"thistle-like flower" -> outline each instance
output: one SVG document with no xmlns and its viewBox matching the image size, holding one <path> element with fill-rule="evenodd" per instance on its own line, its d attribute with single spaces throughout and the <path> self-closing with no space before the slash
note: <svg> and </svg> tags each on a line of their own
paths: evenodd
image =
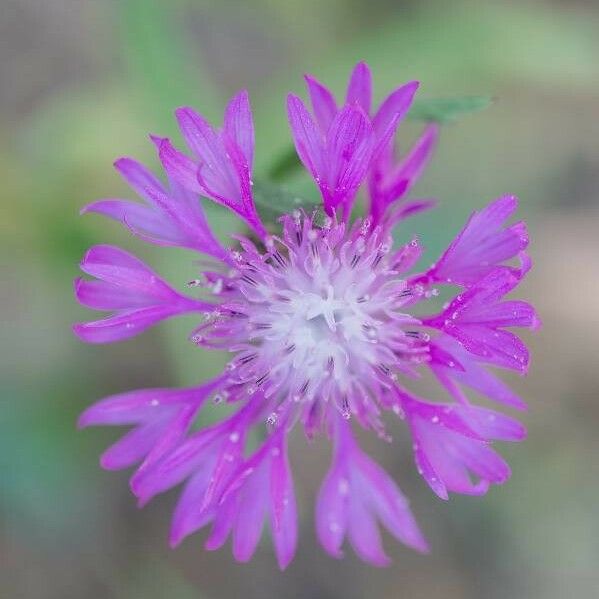
<svg viewBox="0 0 599 599">
<path fill-rule="evenodd" d="M 205 547 L 219 548 L 231 534 L 234 557 L 242 562 L 252 557 L 267 518 L 280 568 L 285 568 L 294 556 L 297 538 L 297 513 L 287 445 L 287 434 L 299 423 L 309 438 L 322 432 L 333 440 L 333 462 L 320 491 L 316 507 L 317 536 L 327 552 L 339 558 L 345 536 L 362 559 L 379 566 L 388 562 L 379 533 L 380 524 L 400 541 L 422 552 L 428 547 L 402 493 L 386 472 L 359 449 L 352 430 L 358 425 L 389 441 L 383 415 L 404 419 L 412 438 L 416 468 L 437 495 L 446 500 L 449 492 L 479 494 L 509 478 L 509 467 L 490 445 L 493 440 L 520 441 L 526 434 L 519 422 L 492 410 L 470 404 L 466 387 L 508 406 L 522 408 L 525 404 L 487 369 L 494 366 L 526 373 L 529 353 L 510 327 L 534 328 L 540 323 L 532 307 L 523 301 L 504 300 L 530 269 L 525 223 L 504 224 L 517 208 L 516 198 L 504 196 L 473 215 L 436 264 L 423 271 L 414 271 L 422 250 L 416 238 L 395 246 L 391 229 L 398 220 L 432 205 L 428 200 L 404 200 L 429 159 L 439 132 L 429 125 L 408 155 L 395 161 L 392 142 L 398 125 L 408 111 L 418 85 L 416 81 L 397 88 L 371 116 L 371 76 L 363 62 L 353 70 L 344 104 L 339 107 L 331 92 L 311 77 L 306 78 L 314 116 L 297 96 L 288 96 L 288 116 L 298 155 L 322 193 L 324 214 L 296 210 L 280 217 L 280 229 L 270 230 L 261 220 L 253 200 L 252 177 L 254 130 L 247 92 L 238 93 L 226 107 L 223 129 L 217 130 L 190 107 L 175 112 L 190 155 L 182 153 L 165 138 L 153 137 L 168 185 L 130 157 L 118 160 L 115 166 L 145 204 L 118 199 L 99 200 L 83 209 L 116 219 L 147 242 L 165 246 L 179 246 L 205 255 L 206 269 L 192 285 L 196 298 L 176 291 L 141 261 L 115 246 L 92 246 L 80 266 L 93 280 L 76 279 L 75 293 L 82 305 L 113 313 L 104 319 L 74 325 L 75 334 L 88 343 L 103 343 L 124 340 L 167 318 L 196 311 L 201 321 L 189 337 L 195 345 L 231 352 L 226 369 L 210 381 L 191 388 L 138 390 L 107 397 L 83 412 L 79 425 L 130 425 L 132 429 L 102 455 L 101 465 L 112 470 L 137 465 L 130 486 L 141 504 L 182 482 L 184 487 L 174 514 L 170 538 L 172 546 L 203 526 L 213 526 Z M 251 234 L 235 238 L 231 248 L 218 243 L 202 211 L 201 196 L 227 207 L 248 224 Z M 214 425 L 192 432 L 192 425 L 207 400 L 228 402 L 235 409 Z M 418 398 L 410 389 L 410 380 L 428 371 L 440 382 L 438 403 Z M 460 288 L 440 312 L 424 316 L 420 303 L 434 305 L 439 285 Z M 364 189 L 369 199 L 366 217 L 349 219 L 358 190 Z M 245 449 L 252 429 L 263 431 L 263 440 L 251 454 Z"/>
</svg>

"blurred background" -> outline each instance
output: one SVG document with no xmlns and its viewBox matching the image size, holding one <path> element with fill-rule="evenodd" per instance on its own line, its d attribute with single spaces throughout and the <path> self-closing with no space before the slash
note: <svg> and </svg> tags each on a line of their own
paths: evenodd
<svg viewBox="0 0 599 599">
<path fill-rule="evenodd" d="M 2 0 L 0 15 L 0 168 L 2 207 L 0 246 L 2 329 L 0 428 L 0 596 L 10 598 L 145 598 L 342 598 L 486 599 L 590 597 L 599 593 L 599 400 L 599 308 L 599 4 L 592 0 L 483 1 L 362 0 L 256 0 L 249 2 L 186 0 Z M 96 198 L 130 194 L 110 165 L 118 155 L 131 155 L 156 166 L 148 132 L 177 136 L 172 110 L 188 103 L 219 122 L 226 97 L 244 86 L 251 92 L 257 131 L 257 174 L 264 173 L 289 143 L 283 96 L 289 90 L 303 94 L 301 74 L 311 72 L 341 93 L 352 64 L 367 59 L 374 72 L 377 99 L 401 81 L 420 79 L 422 97 L 480 94 L 497 98 L 492 107 L 443 128 L 439 150 L 415 193 L 441 199 L 437 210 L 404 224 L 405 236 L 418 231 L 432 259 L 458 230 L 468 213 L 504 192 L 517 193 L 530 228 L 535 266 L 521 294 L 536 303 L 545 327 L 530 339 L 534 361 L 528 379 L 506 376 L 531 406 L 523 418 L 530 431 L 526 443 L 501 448 L 513 467 L 512 481 L 481 499 L 455 496 L 447 503 L 439 501 L 415 474 L 405 436 L 398 426 L 392 447 L 372 439 L 366 445 L 402 485 L 433 549 L 426 558 L 385 539 L 394 565 L 381 571 L 362 564 L 348 551 L 345 561 L 330 560 L 317 545 L 313 530 L 313 499 L 329 457 L 326 443 L 307 444 L 300 435 L 292 442 L 301 529 L 298 557 L 284 574 L 278 572 L 269 541 L 264 540 L 250 565 L 234 565 L 229 548 L 213 554 L 203 550 L 204 531 L 190 538 L 175 552 L 166 547 L 169 518 L 176 493 L 161 497 L 140 512 L 129 493 L 126 474 L 101 471 L 97 456 L 122 431 L 74 428 L 78 412 L 104 395 L 139 387 L 193 384 L 217 369 L 223 358 L 208 356 L 185 340 L 191 321 L 169 322 L 134 340 L 112 346 L 85 346 L 71 335 L 70 323 L 90 317 L 73 301 L 71 283 L 83 253 L 92 243 L 110 242 L 136 252 L 179 287 L 196 274 L 192 256 L 181 251 L 144 246 L 117 224 L 93 215 L 78 217 L 79 207 Z M 225 212 L 211 207 L 208 215 L 220 234 L 234 227 Z M 402 127 L 398 141 L 405 146 L 422 127 L 412 121 Z M 306 177 L 289 183 L 305 194 L 316 194 Z"/>
</svg>

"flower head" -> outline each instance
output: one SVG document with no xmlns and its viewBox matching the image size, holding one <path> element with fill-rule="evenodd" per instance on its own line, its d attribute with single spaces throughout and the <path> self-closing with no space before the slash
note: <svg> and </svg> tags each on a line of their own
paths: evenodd
<svg viewBox="0 0 599 599">
<path fill-rule="evenodd" d="M 474 215 L 432 268 L 412 273 L 423 249 L 415 238 L 395 247 L 391 227 L 398 220 L 430 205 L 426 201 L 399 204 L 418 178 L 437 140 L 437 128 L 429 126 L 411 151 L 394 165 L 392 137 L 408 110 L 417 87 L 414 81 L 396 89 L 372 115 L 371 74 L 362 62 L 352 72 L 344 105 L 339 107 L 331 92 L 313 78 L 306 77 L 314 117 L 297 96 L 288 96 L 288 116 L 298 155 L 321 191 L 325 215 L 297 210 L 280 218 L 280 228 L 271 233 L 260 219 L 252 194 L 254 131 L 247 92 L 238 93 L 226 107 L 223 128 L 216 129 L 190 107 L 177 109 L 177 119 L 192 155 L 183 154 L 166 138 L 152 137 L 169 183 L 164 184 L 142 165 L 126 157 L 115 165 L 145 204 L 118 199 L 101 200 L 85 208 L 123 222 L 137 236 L 153 244 L 179 246 L 209 256 L 209 266 L 191 286 L 195 294 L 177 292 L 141 261 L 116 247 L 97 246 L 88 251 L 80 266 L 93 280 L 76 279 L 75 290 L 81 304 L 113 313 L 105 319 L 75 325 L 75 333 L 85 341 L 95 343 L 121 341 L 162 320 L 184 313 L 202 313 L 189 339 L 201 348 L 226 350 L 232 355 L 224 371 L 207 383 L 184 389 L 143 389 L 106 398 L 83 412 L 79 425 L 117 424 L 133 426 L 100 460 L 105 468 L 137 467 L 130 484 L 141 505 L 175 485 L 184 484 L 173 518 L 170 540 L 173 546 L 203 526 L 213 526 L 205 547 L 216 549 L 232 536 L 234 557 L 245 562 L 254 553 L 265 522 L 269 522 L 279 566 L 285 569 L 296 552 L 297 514 L 288 450 L 287 435 L 298 424 L 309 438 L 322 433 L 334 439 L 333 463 L 321 487 L 316 507 L 317 536 L 328 553 L 339 558 L 346 537 L 360 558 L 379 566 L 388 563 L 379 532 L 380 524 L 401 542 L 422 552 L 428 548 L 404 497 L 391 477 L 359 448 L 352 432 L 352 422 L 388 441 L 385 414 L 403 418 L 412 437 L 416 467 L 436 494 L 447 500 L 449 492 L 479 494 L 509 478 L 509 467 L 491 446 L 494 440 L 515 441 L 524 438 L 524 428 L 513 419 L 470 403 L 467 387 L 509 406 L 523 408 L 523 402 L 487 368 L 492 365 L 525 373 L 530 359 L 524 343 L 509 328 L 536 328 L 540 321 L 528 303 L 503 298 L 519 284 L 531 265 L 525 253 L 528 238 L 523 224 L 504 225 L 517 206 L 513 197 L 502 198 Z M 249 236 L 236 236 L 228 249 L 213 236 L 201 207 L 200 196 L 227 207 L 249 225 Z M 234 411 L 208 428 L 193 431 L 192 424 L 207 399 L 230 403 Z M 429 371 L 440 384 L 439 404 L 414 396 L 409 380 Z M 370 201 L 366 216 L 350 220 L 351 209 L 360 188 L 366 188 Z M 457 295 L 435 313 L 436 285 L 458 285 Z M 264 434 L 253 454 L 247 451 L 250 432 L 257 429 Z M 519 268 L 508 262 L 518 257 Z"/>
</svg>

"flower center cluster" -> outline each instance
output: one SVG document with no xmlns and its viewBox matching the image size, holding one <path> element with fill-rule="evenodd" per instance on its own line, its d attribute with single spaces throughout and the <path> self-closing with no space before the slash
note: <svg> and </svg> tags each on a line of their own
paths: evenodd
<svg viewBox="0 0 599 599">
<path fill-rule="evenodd" d="M 368 222 L 357 224 L 348 232 L 343 223 L 316 227 L 310 218 L 301 219 L 297 216 L 284 218 L 284 237 L 270 241 L 264 254 L 244 239 L 244 251 L 237 254 L 237 272 L 222 287 L 219 297 L 224 299 L 218 316 L 203 326 L 201 340 L 219 344 L 238 354 L 228 365 L 234 384 L 245 384 L 248 395 L 260 391 L 272 404 L 274 417 L 296 405 L 306 417 L 321 417 L 328 404 L 349 417 L 354 413 L 368 420 L 378 414 L 376 403 L 390 386 L 402 365 L 419 360 L 422 354 L 422 340 L 418 334 L 400 326 L 418 324 L 417 320 L 404 313 L 402 308 L 411 298 L 411 293 L 394 268 L 394 257 L 390 252 L 390 244 L 379 227 L 371 231 Z"/>
</svg>

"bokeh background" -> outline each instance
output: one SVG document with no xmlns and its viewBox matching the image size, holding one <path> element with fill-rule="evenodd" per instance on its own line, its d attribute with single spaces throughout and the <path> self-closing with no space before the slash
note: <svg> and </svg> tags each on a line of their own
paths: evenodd
<svg viewBox="0 0 599 599">
<path fill-rule="evenodd" d="M 599 596 L 599 355 L 599 5 L 593 0 L 532 1 L 264 0 L 241 2 L 190 0 L 2 0 L 0 11 L 0 171 L 2 207 L 0 248 L 2 329 L 0 429 L 0 595 L 7 598 L 248 599 L 286 598 L 543 599 Z M 290 144 L 283 103 L 287 89 L 303 94 L 301 74 L 310 71 L 341 92 L 352 64 L 363 58 L 372 65 L 378 98 L 399 82 L 418 77 L 423 97 L 481 94 L 497 98 L 492 107 L 444 128 L 436 157 L 416 192 L 441 199 L 438 210 L 404 224 L 405 236 L 417 230 L 432 257 L 449 241 L 469 212 L 506 191 L 518 194 L 531 231 L 534 268 L 522 292 L 536 303 L 546 326 L 530 339 L 534 359 L 529 378 L 507 377 L 529 403 L 529 440 L 503 449 L 513 468 L 513 479 L 484 498 L 453 497 L 447 504 L 436 499 L 415 473 L 402 429 L 393 429 L 398 442 L 391 446 L 370 439 L 368 447 L 397 479 L 408 496 L 434 551 L 427 558 L 385 539 L 394 565 L 381 571 L 362 564 L 349 552 L 344 562 L 332 560 L 317 546 L 313 531 L 313 498 L 329 457 L 326 444 L 293 439 L 293 459 L 302 524 L 298 557 L 284 574 L 278 572 L 269 541 L 264 540 L 250 565 L 234 565 L 228 549 L 209 554 L 201 548 L 205 533 L 196 534 L 173 553 L 166 543 L 173 492 L 138 512 L 127 487 L 127 473 L 102 472 L 96 458 L 119 430 L 75 430 L 76 415 L 88 404 L 105 395 L 137 387 L 191 384 L 217 369 L 223 358 L 208 357 L 185 340 L 190 321 L 167 323 L 139 338 L 113 346 L 85 346 L 70 335 L 70 322 L 87 317 L 72 299 L 71 283 L 84 250 L 93 243 L 108 241 L 132 249 L 180 287 L 196 273 L 189 253 L 143 246 L 116 224 L 92 215 L 79 218 L 78 209 L 91 199 L 126 193 L 110 163 L 127 153 L 156 165 L 147 132 L 177 135 L 171 110 L 188 103 L 218 121 L 225 98 L 243 86 L 251 92 L 257 129 L 258 175 Z M 224 211 L 210 208 L 209 216 L 220 234 L 233 226 Z M 399 144 L 412 140 L 422 125 L 408 122 L 400 132 Z M 306 194 L 315 193 L 306 177 L 289 182 Z"/>
</svg>

